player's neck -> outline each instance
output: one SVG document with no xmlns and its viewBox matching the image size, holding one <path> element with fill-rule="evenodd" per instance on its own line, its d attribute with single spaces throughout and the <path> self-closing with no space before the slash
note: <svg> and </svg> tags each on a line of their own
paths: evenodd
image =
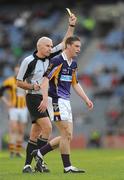
<svg viewBox="0 0 124 180">
<path fill-rule="evenodd" d="M 64 52 L 65 53 L 68 60 L 68 61 L 72 61 L 72 58 L 70 54 L 66 49 Z"/>
</svg>

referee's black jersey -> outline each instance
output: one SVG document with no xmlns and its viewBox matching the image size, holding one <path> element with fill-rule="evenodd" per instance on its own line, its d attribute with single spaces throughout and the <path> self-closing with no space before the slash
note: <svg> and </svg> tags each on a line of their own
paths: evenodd
<svg viewBox="0 0 124 180">
<path fill-rule="evenodd" d="M 25 81 L 25 80 L 29 83 L 34 84 L 36 83 L 41 84 L 42 82 L 43 76 L 48 67 L 49 63 L 49 60 L 53 57 L 57 55 L 61 52 L 62 52 L 62 44 L 60 44 L 56 46 L 52 49 L 52 52 L 49 57 L 45 58 L 40 58 L 36 55 L 37 51 L 36 51 L 31 55 L 25 58 L 22 62 L 20 67 L 19 72 L 17 76 L 17 80 Z M 42 94 L 41 90 L 37 91 L 32 90 L 28 90 L 28 93 L 33 94 Z"/>
</svg>

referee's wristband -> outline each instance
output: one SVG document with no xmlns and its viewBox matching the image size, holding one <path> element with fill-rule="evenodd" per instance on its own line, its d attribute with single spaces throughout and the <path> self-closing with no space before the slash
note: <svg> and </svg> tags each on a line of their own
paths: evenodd
<svg viewBox="0 0 124 180">
<path fill-rule="evenodd" d="M 69 26 L 74 27 L 75 27 L 75 25 L 69 24 Z"/>
</svg>

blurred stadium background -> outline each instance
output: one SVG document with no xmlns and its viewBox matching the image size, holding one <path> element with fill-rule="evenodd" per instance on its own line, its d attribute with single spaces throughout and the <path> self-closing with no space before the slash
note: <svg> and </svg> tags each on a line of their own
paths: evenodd
<svg viewBox="0 0 124 180">
<path fill-rule="evenodd" d="M 76 94 L 72 91 L 72 99 L 71 101 L 73 110 L 74 122 L 74 138 L 72 142 L 72 147 L 77 148 L 103 147 L 118 148 L 124 148 L 124 10 L 124 2 L 119 0 L 67 0 L 59 1 L 51 0 L 53 1 L 37 0 L 22 0 L 18 2 L 15 0 L 0 0 L 0 83 L 1 85 L 4 79 L 13 74 L 14 65 L 21 62 L 24 57 L 34 51 L 36 42 L 38 38 L 45 35 L 53 39 L 54 45 L 61 41 L 66 31 L 68 20 L 67 14 L 65 8 L 68 7 L 75 13 L 78 18 L 75 34 L 81 37 L 83 44 L 81 53 L 78 59 L 79 72 L 78 76 L 81 84 L 94 103 L 94 107 L 93 111 L 89 112 L 85 105 Z M 7 110 L 4 104 L 0 100 L 0 149 L 7 147 L 8 119 Z M 28 136 L 30 125 L 30 119 L 25 132 L 25 144 Z M 55 128 L 53 128 L 53 137 L 57 133 Z"/>
</svg>

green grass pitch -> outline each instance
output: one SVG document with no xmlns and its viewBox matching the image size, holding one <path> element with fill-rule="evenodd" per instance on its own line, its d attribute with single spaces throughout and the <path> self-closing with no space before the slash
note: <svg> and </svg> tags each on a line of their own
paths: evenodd
<svg viewBox="0 0 124 180">
<path fill-rule="evenodd" d="M 50 153 L 45 157 L 45 161 L 46 161 L 51 171 L 49 174 L 40 173 L 30 174 L 22 174 L 22 170 L 25 158 L 18 159 L 20 158 L 16 158 L 10 159 L 9 156 L 8 152 L 0 152 L 0 180 L 124 180 L 124 150 L 109 150 L 101 149 L 97 150 L 93 149 L 95 150 L 73 150 L 71 154 L 71 158 L 73 165 L 77 166 L 78 167 L 83 168 L 87 171 L 86 172 L 85 174 L 64 174 L 61 160 L 60 155 L 58 151 L 55 151 Z"/>
</svg>

